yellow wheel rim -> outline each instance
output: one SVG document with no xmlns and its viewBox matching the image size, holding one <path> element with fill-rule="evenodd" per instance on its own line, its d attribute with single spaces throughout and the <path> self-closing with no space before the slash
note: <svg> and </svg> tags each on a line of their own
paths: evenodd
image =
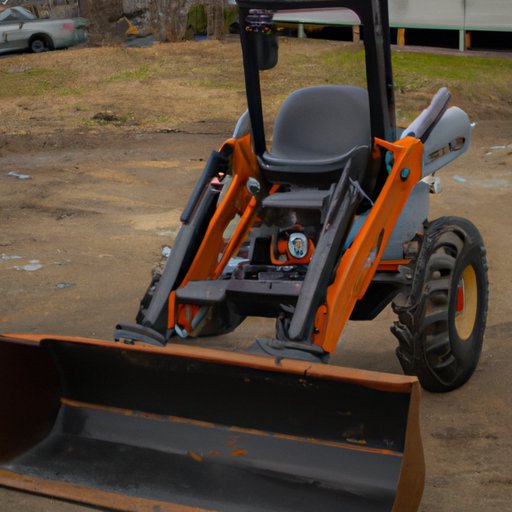
<svg viewBox="0 0 512 512">
<path fill-rule="evenodd" d="M 468 340 L 473 331 L 477 316 L 478 294 L 476 274 L 474 268 L 469 264 L 464 270 L 461 276 L 457 290 L 455 320 L 455 327 L 459 338 L 463 341 Z"/>
</svg>

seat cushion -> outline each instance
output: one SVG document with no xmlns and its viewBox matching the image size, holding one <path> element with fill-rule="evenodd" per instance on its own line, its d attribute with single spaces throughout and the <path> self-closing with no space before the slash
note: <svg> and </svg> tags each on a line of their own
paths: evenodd
<svg viewBox="0 0 512 512">
<path fill-rule="evenodd" d="M 368 95 L 366 89 L 350 86 L 318 86 L 297 90 L 285 99 L 276 119 L 273 135 L 272 149 L 260 158 L 263 174 L 269 174 L 268 179 L 279 182 L 279 172 L 283 174 L 284 181 L 289 182 L 292 178 L 289 174 L 295 172 L 300 175 L 311 173 L 317 175 L 333 175 L 342 170 L 355 151 L 359 153 L 364 147 L 369 155 L 371 139 Z M 298 180 L 303 179 L 297 175 Z"/>
</svg>

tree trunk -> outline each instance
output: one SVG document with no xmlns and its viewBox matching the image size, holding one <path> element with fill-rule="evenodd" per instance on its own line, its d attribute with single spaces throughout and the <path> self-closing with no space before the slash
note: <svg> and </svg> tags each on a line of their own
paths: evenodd
<svg viewBox="0 0 512 512">
<path fill-rule="evenodd" d="M 152 0 L 150 3 L 150 17 L 154 35 L 156 39 L 163 42 L 170 41 L 176 41 L 184 39 L 187 26 L 187 20 L 188 12 L 192 5 L 198 0 Z"/>
<path fill-rule="evenodd" d="M 225 35 L 224 10 L 224 0 L 206 0 L 207 30 L 207 34 L 209 38 L 222 39 Z"/>
</svg>

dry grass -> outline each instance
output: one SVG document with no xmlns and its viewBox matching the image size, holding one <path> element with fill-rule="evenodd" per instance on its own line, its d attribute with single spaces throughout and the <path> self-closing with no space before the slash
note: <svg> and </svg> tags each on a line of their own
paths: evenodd
<svg viewBox="0 0 512 512">
<path fill-rule="evenodd" d="M 46 133 L 58 130 L 94 130 L 102 127 L 93 117 L 99 112 L 110 111 L 116 114 L 116 128 L 144 130 L 179 129 L 198 122 L 224 120 L 233 124 L 246 107 L 240 47 L 236 38 L 225 42 L 208 41 L 158 45 L 151 48 L 131 48 L 119 47 L 85 48 L 36 55 L 24 54 L 7 56 L 0 61 L 0 107 L 2 114 L 1 134 L 30 133 Z M 430 97 L 440 85 L 448 85 L 454 93 L 455 101 L 477 118 L 485 116 L 504 118 L 512 114 L 512 95 L 509 89 L 509 78 L 512 74 L 512 61 L 504 59 L 480 59 L 467 57 L 398 53 L 394 58 L 398 120 L 403 124 L 424 107 Z M 360 48 L 348 43 L 312 40 L 285 39 L 280 41 L 280 66 L 264 74 L 262 80 L 266 114 L 272 119 L 279 105 L 289 92 L 303 86 L 326 83 L 364 84 L 364 54 Z"/>
</svg>

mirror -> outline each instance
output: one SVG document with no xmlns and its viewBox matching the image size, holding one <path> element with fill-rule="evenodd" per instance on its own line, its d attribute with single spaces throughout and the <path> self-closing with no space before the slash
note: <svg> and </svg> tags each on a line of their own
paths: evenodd
<svg viewBox="0 0 512 512">
<path fill-rule="evenodd" d="M 251 9 L 245 20 L 245 29 L 250 45 L 254 50 L 258 64 L 259 70 L 267 70 L 276 66 L 278 59 L 278 45 L 277 34 L 272 19 L 274 14 L 270 11 L 258 9 Z"/>
<path fill-rule="evenodd" d="M 267 34 L 260 32 L 255 32 L 250 35 L 252 40 L 251 43 L 254 44 L 259 70 L 266 70 L 271 69 L 277 65 L 278 57 L 278 42 L 276 33 L 271 33 Z"/>
</svg>

